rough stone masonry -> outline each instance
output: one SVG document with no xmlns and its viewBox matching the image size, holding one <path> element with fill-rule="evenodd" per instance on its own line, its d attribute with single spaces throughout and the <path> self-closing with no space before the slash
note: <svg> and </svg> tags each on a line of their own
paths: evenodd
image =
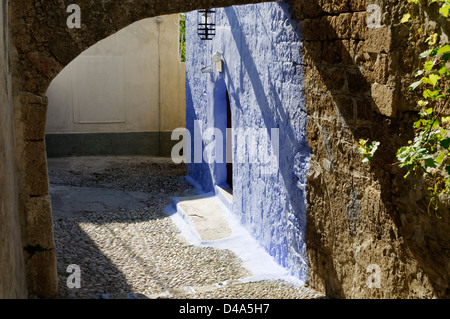
<svg viewBox="0 0 450 319">
<path fill-rule="evenodd" d="M 307 245 L 310 268 L 310 285 L 330 296 L 351 298 L 378 297 L 396 298 L 409 297 L 445 297 L 450 295 L 449 228 L 447 207 L 442 207 L 440 214 L 447 217 L 442 221 L 432 218 L 426 212 L 426 186 L 421 179 L 404 181 L 402 172 L 397 167 L 386 165 L 393 162 L 396 149 L 408 140 L 414 108 L 406 89 L 415 53 L 408 49 L 408 33 L 396 24 L 402 14 L 402 1 L 374 0 L 291 0 L 294 10 L 303 27 L 305 71 L 304 80 L 307 112 L 309 117 L 307 137 L 312 154 L 307 190 Z M 44 138 L 47 107 L 46 90 L 50 82 L 66 65 L 86 48 L 122 28 L 142 18 L 203 8 L 262 2 L 257 0 L 175 1 L 77 1 L 83 12 L 82 29 L 67 29 L 66 24 L 66 8 L 73 1 L 58 1 L 2 0 L 0 19 L 0 175 L 0 240 L 3 248 L 0 253 L 0 297 L 25 297 L 32 294 L 42 297 L 53 297 L 57 292 L 57 278 Z M 383 146 L 377 153 L 376 166 L 363 166 L 355 143 L 360 137 L 380 140 Z M 379 265 L 381 277 L 380 288 L 366 288 L 369 265 Z M 377 4 L 381 10 L 379 27 L 368 28 L 366 22 L 369 4 Z M 430 23 L 429 28 L 435 28 L 441 33 L 449 34 L 448 25 Z"/>
<path fill-rule="evenodd" d="M 305 70 L 304 81 L 308 122 L 307 140 L 311 150 L 311 165 L 307 185 L 307 232 L 306 236 L 311 286 L 332 297 L 359 298 L 409 298 L 448 297 L 450 293 L 449 219 L 448 208 L 443 204 L 439 213 L 445 218 L 441 220 L 427 214 L 427 187 L 422 177 L 414 177 L 408 180 L 403 179 L 404 172 L 394 166 L 396 150 L 412 137 L 411 123 L 417 111 L 408 90 L 416 54 L 408 44 L 411 35 L 407 29 L 398 24 L 404 12 L 404 1 L 337 0 L 333 1 L 292 1 L 295 13 L 303 26 Z M 381 141 L 382 148 L 378 150 L 373 167 L 362 163 L 355 143 L 361 138 Z M 450 25 L 430 14 L 426 30 L 449 35 Z M 375 268 L 380 276 L 379 287 L 374 287 L 366 282 Z"/>
</svg>

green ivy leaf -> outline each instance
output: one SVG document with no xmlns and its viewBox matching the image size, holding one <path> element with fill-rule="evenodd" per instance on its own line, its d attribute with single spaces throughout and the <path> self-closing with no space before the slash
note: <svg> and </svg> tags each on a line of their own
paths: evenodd
<svg viewBox="0 0 450 319">
<path fill-rule="evenodd" d="M 449 149 L 450 145 L 450 138 L 446 138 L 441 141 L 440 142 L 440 146 L 445 149 Z"/>
<path fill-rule="evenodd" d="M 436 164 L 435 160 L 431 158 L 428 158 L 424 160 L 425 166 L 428 167 L 435 168 L 437 167 Z"/>
<path fill-rule="evenodd" d="M 435 64 L 435 61 L 428 61 L 424 63 L 424 66 L 423 71 L 428 72 L 426 71 L 431 71 L 433 68 Z"/>
<path fill-rule="evenodd" d="M 437 43 L 438 35 L 439 34 L 435 33 L 434 34 L 427 38 L 425 42 L 429 44 L 431 46 L 435 45 Z"/>
<path fill-rule="evenodd" d="M 439 10 L 439 14 L 440 12 L 443 16 L 448 17 L 449 15 L 450 8 L 450 4 L 446 4 L 448 3 L 444 4 Z"/>
<path fill-rule="evenodd" d="M 445 156 L 445 152 L 443 151 L 441 151 L 439 155 L 436 159 L 436 163 L 441 164 Z"/>
<path fill-rule="evenodd" d="M 450 44 L 449 46 L 448 44 L 438 49 L 436 54 L 438 55 L 441 54 L 450 52 Z"/>
<path fill-rule="evenodd" d="M 424 98 L 429 99 L 427 98 L 432 98 L 433 96 L 433 94 L 431 90 L 427 89 L 428 90 L 424 90 L 423 95 Z"/>
<path fill-rule="evenodd" d="M 419 100 L 417 104 L 422 107 L 424 107 L 428 105 L 430 103 L 427 101 Z"/>
<path fill-rule="evenodd" d="M 405 14 L 404 14 L 400 22 L 401 23 L 407 23 L 411 18 L 411 14 L 407 13 Z"/>
<path fill-rule="evenodd" d="M 436 90 L 432 91 L 428 89 L 423 91 L 423 97 L 427 99 L 430 98 L 434 100 L 435 100 L 440 97 L 442 97 L 443 96 L 439 94 L 440 90 Z"/>
<path fill-rule="evenodd" d="M 444 54 L 443 54 L 441 58 L 446 62 L 448 62 L 450 59 L 450 53 L 446 53 Z"/>
<path fill-rule="evenodd" d="M 430 83 L 432 86 L 436 86 L 437 82 L 442 79 L 439 75 L 435 74 L 430 74 L 429 77 L 431 83 Z"/>
<path fill-rule="evenodd" d="M 439 68 L 439 73 L 440 75 L 449 76 L 450 74 L 450 72 L 447 67 L 443 64 L 442 63 L 440 70 Z"/>
</svg>

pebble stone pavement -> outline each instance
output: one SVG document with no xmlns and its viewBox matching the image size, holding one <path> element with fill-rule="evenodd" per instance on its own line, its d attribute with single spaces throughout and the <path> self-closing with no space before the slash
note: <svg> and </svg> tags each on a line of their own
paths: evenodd
<svg viewBox="0 0 450 319">
<path fill-rule="evenodd" d="M 81 157 L 64 159 L 49 159 L 49 175 L 51 185 L 61 185 L 113 189 L 129 191 L 148 192 L 149 200 L 139 209 L 130 210 L 122 209 L 106 213 L 83 211 L 71 216 L 62 216 L 54 217 L 54 232 L 56 247 L 59 290 L 57 298 L 84 299 L 136 299 L 159 298 L 210 299 L 301 299 L 324 298 L 324 296 L 305 286 L 295 286 L 284 281 L 271 280 L 243 283 L 238 280 L 251 275 L 234 253 L 228 250 L 192 246 L 185 241 L 176 227 L 164 212 L 164 207 L 170 204 L 172 197 L 192 195 L 194 191 L 191 185 L 185 181 L 186 167 L 174 164 L 165 159 L 146 157 Z M 67 287 L 67 280 L 71 273 L 66 272 L 69 264 L 77 264 L 81 270 L 81 287 L 77 289 Z"/>
</svg>

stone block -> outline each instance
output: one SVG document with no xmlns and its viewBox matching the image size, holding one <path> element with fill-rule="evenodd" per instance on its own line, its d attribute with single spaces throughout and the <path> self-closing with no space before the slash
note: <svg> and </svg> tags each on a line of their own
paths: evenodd
<svg viewBox="0 0 450 319">
<path fill-rule="evenodd" d="M 311 0 L 306 1 L 300 0 L 293 0 L 295 1 L 291 1 L 293 12 L 294 18 L 297 20 L 302 20 L 319 16 L 323 14 L 323 12 L 320 1 L 319 0 L 315 0 L 311 1 Z"/>
<path fill-rule="evenodd" d="M 313 66 L 321 63 L 322 59 L 322 41 L 306 41 L 308 42 L 304 42 L 303 46 L 304 58 L 304 63 L 309 66 Z"/>
<path fill-rule="evenodd" d="M 348 96 L 337 96 L 333 98 L 336 100 L 336 105 L 339 111 L 339 113 L 343 118 L 347 124 L 353 124 L 355 121 L 355 108 L 353 98 L 352 98 Z"/>
<path fill-rule="evenodd" d="M 349 0 L 349 7 L 350 11 L 364 11 L 367 9 L 367 5 L 366 0 Z"/>
<path fill-rule="evenodd" d="M 354 39 L 364 40 L 367 36 L 367 29 L 368 31 L 366 20 L 366 13 L 364 12 L 356 12 L 352 14 L 351 19 L 350 27 L 351 31 L 351 38 Z"/>
<path fill-rule="evenodd" d="M 21 109 L 22 107 L 22 119 L 24 130 L 24 139 L 29 141 L 45 140 L 46 123 L 47 111 L 47 107 L 42 105 L 34 104 L 22 104 Z"/>
<path fill-rule="evenodd" d="M 336 40 L 334 41 L 327 41 L 323 43 L 322 56 L 321 54 L 322 59 L 322 63 L 330 65 L 338 65 L 343 64 L 341 65 L 349 66 L 354 65 L 354 56 L 355 54 L 354 41 L 348 40 Z"/>
<path fill-rule="evenodd" d="M 351 94 L 363 94 L 369 91 L 370 89 L 370 84 L 366 78 L 361 72 L 360 70 L 355 68 L 356 69 L 348 70 L 347 74 L 348 84 L 348 92 Z"/>
<path fill-rule="evenodd" d="M 40 246 L 46 249 L 53 249 L 54 247 L 53 224 L 51 202 L 49 195 L 44 195 L 46 196 L 33 197 L 28 200 L 25 207 L 26 213 L 28 245 L 35 246 L 41 245 Z"/>
<path fill-rule="evenodd" d="M 31 93 L 23 92 L 22 91 L 19 95 L 19 99 L 22 104 L 26 104 L 42 106 L 47 106 L 48 104 L 48 98 L 44 96 L 35 95 Z"/>
<path fill-rule="evenodd" d="M 376 59 L 367 59 L 364 64 L 364 75 L 370 83 L 376 83 L 385 84 L 388 82 L 389 74 L 388 68 L 389 66 L 389 58 L 386 54 L 382 53 L 377 55 Z"/>
<path fill-rule="evenodd" d="M 356 119 L 359 125 L 360 124 L 370 124 L 373 119 L 374 113 L 372 109 L 372 104 L 373 102 L 369 99 L 371 98 L 362 97 L 356 99 Z"/>
<path fill-rule="evenodd" d="M 302 25 L 303 39 L 306 41 L 314 41 L 325 40 L 327 39 L 328 27 L 327 17 L 319 17 L 317 18 L 307 19 L 302 21 Z"/>
<path fill-rule="evenodd" d="M 392 36 L 391 29 L 385 26 L 380 28 L 366 28 L 365 34 L 366 34 L 365 38 L 366 40 L 364 43 L 364 51 L 370 53 L 388 53 L 391 51 L 392 43 Z"/>
<path fill-rule="evenodd" d="M 336 116 L 336 110 L 334 98 L 329 94 L 316 94 L 311 92 L 306 94 L 305 98 L 306 104 L 311 105 L 314 112 L 314 116 L 321 118 L 328 118 Z"/>
<path fill-rule="evenodd" d="M 396 113 L 395 93 L 394 89 L 382 84 L 374 83 L 371 88 L 371 96 L 373 100 L 375 108 L 377 112 L 388 117 L 395 117 Z"/>
<path fill-rule="evenodd" d="M 49 185 L 48 172 L 46 154 L 46 148 L 45 141 L 26 141 L 24 147 L 24 152 L 21 159 L 25 163 L 24 167 L 24 171 L 26 184 L 26 190 L 28 195 L 35 196 L 48 195 Z"/>
<path fill-rule="evenodd" d="M 28 282 L 28 290 L 32 292 L 36 296 L 40 298 L 53 298 L 57 295 L 58 289 L 58 280 L 56 258 L 56 253 L 54 249 L 50 250 L 46 250 L 34 253 L 33 255 L 28 258 L 28 267 L 30 270 L 30 279 Z"/>
<path fill-rule="evenodd" d="M 50 79 L 54 78 L 60 71 L 63 67 L 54 57 L 48 56 L 42 54 L 38 52 L 31 52 L 26 55 L 27 60 L 31 63 L 32 67 L 39 71 L 39 73 Z"/>
<path fill-rule="evenodd" d="M 340 68 L 328 69 L 330 68 L 321 68 L 319 72 L 325 86 L 326 86 L 327 90 L 333 93 L 335 92 L 340 93 L 344 93 L 345 91 L 346 79 L 346 72 L 345 72 Z"/>
<path fill-rule="evenodd" d="M 352 13 L 344 13 L 336 16 L 328 16 L 324 19 L 326 20 L 325 26 L 326 24 L 327 37 L 329 40 L 344 39 L 349 39 L 351 35 L 352 31 L 352 27 L 348 27 L 352 24 Z"/>
<path fill-rule="evenodd" d="M 334 14 L 338 13 L 347 12 L 349 11 L 349 0 L 328 0 L 326 1 L 321 1 L 322 10 L 327 13 Z"/>
<path fill-rule="evenodd" d="M 304 78 L 303 82 L 304 82 L 305 91 L 309 91 L 318 92 L 324 93 L 327 92 L 327 87 L 318 68 L 316 67 L 306 67 L 305 70 Z"/>
</svg>

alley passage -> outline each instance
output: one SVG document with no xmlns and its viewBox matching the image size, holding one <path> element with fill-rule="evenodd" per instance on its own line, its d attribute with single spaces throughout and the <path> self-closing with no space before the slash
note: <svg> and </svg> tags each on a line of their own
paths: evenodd
<svg viewBox="0 0 450 319">
<path fill-rule="evenodd" d="M 59 298 L 246 298 L 320 298 L 319 294 L 305 287 L 294 286 L 285 282 L 275 280 L 244 283 L 240 281 L 252 275 L 234 253 L 228 250 L 193 246 L 186 241 L 164 211 L 174 197 L 195 195 L 195 191 L 184 179 L 186 167 L 172 164 L 169 159 L 146 157 L 74 157 L 59 159 L 49 159 L 50 191 L 52 199 L 59 285 Z M 81 270 L 81 288 L 67 288 L 67 280 L 71 273 L 67 272 L 68 265 L 78 265 Z"/>
</svg>

